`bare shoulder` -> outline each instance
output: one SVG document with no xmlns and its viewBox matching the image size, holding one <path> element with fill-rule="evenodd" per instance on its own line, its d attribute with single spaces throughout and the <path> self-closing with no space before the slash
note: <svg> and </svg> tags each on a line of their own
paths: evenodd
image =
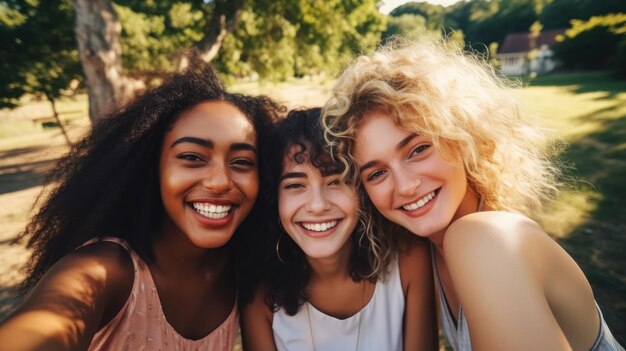
<svg viewBox="0 0 626 351">
<path fill-rule="evenodd" d="M 28 349 L 28 344 L 34 345 L 39 344 L 49 345 L 51 349 L 67 349 L 86 348 L 94 334 L 99 328 L 103 319 L 108 317 L 119 310 L 130 293 L 134 277 L 134 271 L 132 261 L 128 253 L 118 245 L 110 243 L 97 243 L 79 249 L 68 254 L 52 266 L 33 289 L 27 299 L 3 324 L 0 330 L 0 336 L 19 349 Z M 36 324 L 40 326 L 36 332 L 31 326 Z M 8 340 L 3 337 L 9 335 L 13 335 Z"/>
<path fill-rule="evenodd" d="M 583 273 L 573 260 L 537 223 L 526 217 L 516 214 L 496 211 L 476 213 L 460 218 L 449 227 L 444 238 L 444 258 L 468 322 L 472 327 L 471 334 L 473 347 L 485 349 L 562 349 L 568 342 L 586 347 L 597 333 L 597 314 L 591 290 Z"/>
<path fill-rule="evenodd" d="M 134 279 L 134 267 L 130 255 L 124 248 L 117 244 L 108 242 L 99 242 L 78 249 L 70 253 L 54 264 L 42 278 L 35 288 L 23 307 L 27 308 L 32 304 L 49 303 L 49 296 L 62 295 L 66 297 L 78 300 L 88 299 L 92 301 L 98 301 L 103 303 L 105 307 L 117 297 L 127 297 L 131 290 Z M 105 312 L 106 308 L 101 311 Z"/>
<path fill-rule="evenodd" d="M 406 248 L 398 253 L 398 262 L 402 284 L 406 296 L 406 292 L 410 284 L 420 280 L 420 283 L 424 277 L 429 279 L 432 275 L 430 252 L 430 246 L 428 241 L 419 239 L 417 240 L 412 240 Z"/>
<path fill-rule="evenodd" d="M 262 317 L 267 320 L 271 323 L 273 316 L 273 310 L 268 304 L 269 295 L 267 286 L 265 284 L 261 284 L 256 290 L 252 301 L 244 306 L 242 312 L 243 315 L 252 315 L 256 319 Z"/>
<path fill-rule="evenodd" d="M 273 317 L 273 311 L 267 303 L 268 293 L 266 286 L 262 285 L 257 289 L 252 302 L 243 307 L 241 319 L 241 332 L 244 349 L 256 351 L 272 351 L 276 349 L 275 347 L 272 327 Z"/>
<path fill-rule="evenodd" d="M 409 350 L 437 350 L 437 332 L 433 278 L 430 254 L 430 244 L 425 240 L 417 240 L 412 242 L 410 246 L 399 254 L 399 268 L 405 300 L 404 323 L 403 333 L 404 349 Z"/>
<path fill-rule="evenodd" d="M 485 252 L 491 252 L 498 250 L 509 255 L 537 254 L 547 250 L 555 249 L 557 245 L 536 222 L 525 216 L 513 213 L 497 211 L 484 211 L 475 213 L 462 217 L 450 225 L 444 238 L 444 247 L 447 259 L 457 255 L 474 254 Z"/>
</svg>

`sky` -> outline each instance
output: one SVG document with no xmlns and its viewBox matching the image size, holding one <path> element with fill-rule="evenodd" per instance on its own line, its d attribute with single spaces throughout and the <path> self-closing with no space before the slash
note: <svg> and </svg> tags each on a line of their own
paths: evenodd
<svg viewBox="0 0 626 351">
<path fill-rule="evenodd" d="M 382 5 L 380 9 L 380 12 L 387 14 L 397 7 L 403 4 L 412 1 L 410 0 L 384 0 Z M 411 0 L 414 2 L 422 1 L 434 4 L 440 4 L 438 5 L 448 6 L 459 1 L 460 0 Z"/>
</svg>

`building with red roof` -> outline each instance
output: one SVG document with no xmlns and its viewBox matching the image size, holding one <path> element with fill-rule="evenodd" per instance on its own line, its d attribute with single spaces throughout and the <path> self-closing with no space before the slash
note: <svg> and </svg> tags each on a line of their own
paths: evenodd
<svg viewBox="0 0 626 351">
<path fill-rule="evenodd" d="M 540 32 L 538 36 L 533 40 L 531 33 L 519 33 L 507 35 L 503 43 L 496 56 L 500 62 L 500 69 L 503 74 L 508 76 L 525 75 L 533 73 L 538 74 L 549 72 L 558 67 L 559 62 L 554 59 L 552 49 L 556 41 L 556 37 L 564 33 L 565 29 L 558 29 Z"/>
</svg>

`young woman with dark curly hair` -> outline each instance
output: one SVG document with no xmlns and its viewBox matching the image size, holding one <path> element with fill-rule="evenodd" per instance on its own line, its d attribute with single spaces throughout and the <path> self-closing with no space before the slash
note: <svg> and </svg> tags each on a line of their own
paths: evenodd
<svg viewBox="0 0 626 351">
<path fill-rule="evenodd" d="M 405 249 L 398 255 L 390 255 L 392 243 L 380 239 L 377 230 L 391 230 L 392 224 L 373 223 L 367 213 L 360 211 L 359 197 L 355 188 L 342 180 L 342 167 L 333 161 L 323 148 L 323 135 L 320 123 L 320 108 L 290 112 L 286 119 L 279 122 L 270 154 L 271 185 L 268 189 L 274 197 L 270 207 L 279 215 L 269 219 L 274 225 L 270 264 L 266 269 L 265 284 L 257 293 L 253 303 L 244 308 L 242 321 L 245 350 L 436 350 L 436 327 L 432 275 L 427 247 L 423 242 L 405 243 Z"/>
<path fill-rule="evenodd" d="M 159 87 L 148 91 L 102 121 L 58 163 L 46 183 L 53 189 L 22 235 L 34 251 L 23 289 L 31 291 L 23 304 L 0 326 L 0 343 L 5 349 L 88 350 L 191 349 L 231 350 L 238 326 L 238 281 L 246 276 L 246 245 L 254 247 L 255 233 L 252 226 L 263 208 L 256 206 L 264 147 L 280 108 L 267 98 L 227 93 L 210 67 L 196 64 L 186 72 L 174 75 Z"/>
</svg>

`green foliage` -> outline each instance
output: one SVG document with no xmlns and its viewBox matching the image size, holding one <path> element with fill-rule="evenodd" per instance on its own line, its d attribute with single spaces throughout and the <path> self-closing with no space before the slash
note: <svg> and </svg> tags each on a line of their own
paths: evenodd
<svg viewBox="0 0 626 351">
<path fill-rule="evenodd" d="M 156 72 L 170 71 L 176 68 L 172 56 L 179 50 L 191 47 L 202 39 L 211 9 L 209 5 L 202 2 L 194 1 L 180 2 L 168 0 L 158 1 L 146 1 L 118 0 L 114 6 L 122 26 L 122 40 L 123 66 L 128 72 L 144 75 Z"/>
<path fill-rule="evenodd" d="M 615 76 L 622 79 L 626 79 L 626 38 L 623 38 L 618 44 L 615 54 L 611 58 L 609 62 L 611 69 Z"/>
<path fill-rule="evenodd" d="M 215 63 L 220 71 L 233 76 L 249 76 L 255 73 L 262 78 L 274 80 L 283 80 L 290 77 L 332 72 L 340 67 L 345 59 L 362 50 L 372 49 L 380 40 L 380 36 L 386 25 L 384 16 L 378 12 L 375 0 L 364 0 L 342 1 L 338 0 L 320 1 L 310 0 L 288 1 L 261 1 L 253 1 L 251 6 L 242 13 L 240 25 L 237 30 L 226 38 Z"/>
<path fill-rule="evenodd" d="M 390 12 L 390 17 L 401 17 L 408 14 L 422 17 L 425 21 L 424 26 L 430 30 L 441 30 L 444 23 L 444 17 L 446 8 L 440 5 L 436 5 L 425 2 L 409 2 L 396 8 Z"/>
<path fill-rule="evenodd" d="M 382 39 L 385 40 L 393 36 L 398 36 L 410 39 L 415 39 L 424 36 L 438 36 L 440 31 L 430 30 L 426 27 L 426 21 L 423 16 L 406 13 L 399 16 L 389 18 L 387 30 L 382 34 Z M 458 33 L 455 37 L 458 39 Z M 462 31 L 460 34 L 462 39 Z M 461 46 L 463 44 L 461 38 Z"/>
<path fill-rule="evenodd" d="M 595 69 L 606 68 L 610 59 L 617 51 L 618 43 L 626 38 L 626 13 L 620 13 L 601 16 L 595 16 L 586 21 L 578 20 L 571 20 L 572 27 L 565 32 L 565 35 L 557 38 L 558 44 L 554 49 L 555 55 L 567 68 L 574 69 Z"/>
<path fill-rule="evenodd" d="M 51 100 L 58 98 L 69 87 L 72 82 L 81 79 L 81 69 L 73 33 L 74 18 L 71 0 L 51 0 L 41 1 L 16 0 L 1 2 L 2 14 L 0 18 L 0 67 L 3 73 L 0 78 L 0 107 L 12 107 L 16 105 L 20 97 L 27 93 L 34 95 L 42 95 Z"/>
<path fill-rule="evenodd" d="M 622 0 L 552 0 L 544 6 L 539 16 L 540 21 L 546 30 L 550 29 L 569 28 L 571 19 L 587 20 L 593 16 L 599 16 L 613 13 L 626 12 L 626 1 Z"/>
</svg>

